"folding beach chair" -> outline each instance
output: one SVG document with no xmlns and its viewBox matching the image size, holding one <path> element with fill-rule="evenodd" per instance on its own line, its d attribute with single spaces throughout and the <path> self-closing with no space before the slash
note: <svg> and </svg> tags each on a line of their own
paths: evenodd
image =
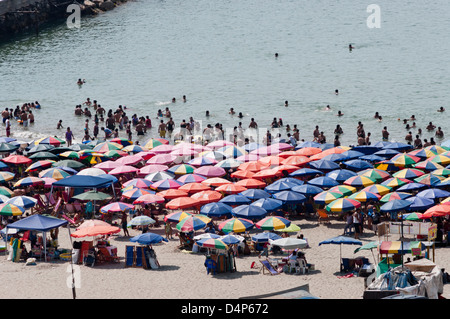
<svg viewBox="0 0 450 319">
<path fill-rule="evenodd" d="M 126 246 L 126 252 L 125 259 L 126 257 L 125 263 L 125 267 L 134 267 L 136 263 L 135 246 Z"/>
<path fill-rule="evenodd" d="M 318 217 L 319 215 L 318 220 L 319 224 L 324 223 L 330 223 L 329 217 L 325 209 L 317 209 Z"/>
<path fill-rule="evenodd" d="M 262 265 L 263 266 L 262 269 L 263 274 L 265 274 L 265 270 L 266 270 L 272 275 L 278 275 L 279 273 L 272 267 L 271 263 L 267 260 L 260 260 L 260 262 Z"/>
<path fill-rule="evenodd" d="M 119 262 L 119 258 L 120 259 L 118 256 L 114 256 L 110 254 L 110 253 L 106 247 L 98 247 L 98 253 L 97 257 L 99 262 Z"/>
</svg>

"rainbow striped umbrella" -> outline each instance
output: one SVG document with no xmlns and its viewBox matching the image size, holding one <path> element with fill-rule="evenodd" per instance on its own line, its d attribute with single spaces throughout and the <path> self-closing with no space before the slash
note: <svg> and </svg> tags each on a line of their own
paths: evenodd
<svg viewBox="0 0 450 319">
<path fill-rule="evenodd" d="M 412 168 L 405 168 L 393 174 L 393 177 L 403 178 L 407 179 L 416 178 L 425 174 L 422 170 L 420 170 Z"/>
<path fill-rule="evenodd" d="M 248 154 L 245 150 L 239 147 L 233 145 L 230 145 L 217 149 L 217 151 L 222 153 L 226 155 L 227 157 L 231 158 L 235 158 Z"/>
<path fill-rule="evenodd" d="M 109 151 L 112 150 L 120 150 L 124 147 L 122 145 L 117 143 L 111 142 L 104 142 L 97 144 L 92 150 L 96 152 L 104 153 Z"/>
<path fill-rule="evenodd" d="M 65 141 L 58 138 L 52 137 L 45 137 L 47 138 L 42 138 L 35 141 L 34 142 L 33 144 L 36 145 L 43 144 L 56 146 L 57 147 L 61 145 L 61 144 L 65 144 Z"/>
<path fill-rule="evenodd" d="M 145 150 L 142 146 L 132 144 L 134 145 L 129 145 L 122 148 L 121 151 L 123 151 L 129 153 L 137 153 L 145 151 Z"/>
<path fill-rule="evenodd" d="M 236 233 L 241 233 L 251 229 L 254 227 L 254 223 L 251 221 L 247 219 L 241 218 L 230 218 L 219 224 L 218 228 L 224 232 L 227 233 L 233 232 Z"/>
<path fill-rule="evenodd" d="M 335 212 L 345 212 L 353 210 L 360 207 L 361 205 L 362 204 L 358 201 L 353 199 L 345 198 L 339 198 L 330 203 L 326 206 L 326 210 L 328 211 Z"/>
<path fill-rule="evenodd" d="M 125 212 L 134 209 L 134 205 L 122 202 L 115 202 L 104 206 L 100 208 L 100 212 L 104 214 L 106 214 L 112 212 Z"/>
<path fill-rule="evenodd" d="M 129 145 L 132 145 L 133 143 L 133 142 L 125 138 L 114 138 L 109 141 L 112 142 L 113 142 L 121 145 L 125 147 Z"/>
<path fill-rule="evenodd" d="M 364 188 L 363 190 L 377 194 L 382 196 L 388 193 L 392 190 L 392 188 L 384 185 L 379 184 L 375 184 Z"/>
<path fill-rule="evenodd" d="M 144 144 L 144 148 L 151 150 L 157 146 L 165 144 L 166 145 L 170 142 L 164 139 L 157 138 L 153 138 L 149 140 Z"/>
<path fill-rule="evenodd" d="M 54 168 L 49 168 L 40 172 L 39 175 L 40 178 L 52 178 L 56 180 L 60 180 L 65 178 L 72 175 L 70 175 L 70 174 L 61 169 L 53 167 Z"/>
<path fill-rule="evenodd" d="M 444 168 L 440 169 L 433 170 L 431 173 L 433 174 L 433 175 L 446 177 L 450 176 L 450 169 Z"/>
<path fill-rule="evenodd" d="M 318 194 L 313 198 L 315 203 L 322 204 L 326 204 L 330 203 L 336 199 L 344 197 L 344 194 L 340 192 L 336 191 L 325 191 Z"/>
<path fill-rule="evenodd" d="M 121 150 L 111 150 L 106 152 L 105 152 L 102 154 L 106 157 L 111 159 L 125 157 L 123 156 L 128 156 L 128 153 L 125 152 Z M 123 164 L 125 164 L 124 162 Z"/>
<path fill-rule="evenodd" d="M 417 163 L 421 160 L 421 158 L 416 156 L 405 154 L 402 153 L 402 154 L 395 155 L 390 161 L 395 165 L 401 167 L 411 167 Z"/>
<path fill-rule="evenodd" d="M 338 185 L 329 189 L 328 191 L 335 192 L 340 192 L 345 195 L 343 196 L 348 196 L 352 194 L 357 190 L 355 187 L 347 185 Z"/>
<path fill-rule="evenodd" d="M 150 187 L 153 183 L 150 181 L 146 179 L 142 178 L 135 178 L 123 183 L 123 188 L 127 187 L 132 186 L 140 188 L 150 188 Z"/>
<path fill-rule="evenodd" d="M 277 230 L 284 229 L 290 226 L 291 225 L 291 221 L 285 218 L 276 216 L 270 216 L 262 219 L 255 224 L 256 227 L 263 230 Z"/>
<path fill-rule="evenodd" d="M 203 228 L 206 227 L 207 223 L 206 223 L 201 219 L 195 216 L 194 214 L 183 219 L 176 225 L 176 229 L 181 232 L 189 232 L 198 230 Z"/>
<path fill-rule="evenodd" d="M 123 192 L 122 195 L 123 197 L 135 200 L 136 199 L 143 195 L 149 194 L 153 194 L 156 192 L 152 191 L 143 189 L 135 187 L 131 189 Z"/>
<path fill-rule="evenodd" d="M 380 182 L 385 180 L 391 177 L 391 175 L 387 172 L 386 171 L 374 168 L 375 169 L 369 169 L 362 171 L 358 172 L 358 175 L 368 177 L 376 181 L 376 182 Z"/>
<path fill-rule="evenodd" d="M 432 174 L 426 174 L 414 179 L 414 183 L 415 182 L 431 186 L 435 185 L 439 183 L 443 180 L 445 179 L 445 177 Z"/>
<path fill-rule="evenodd" d="M 450 164 L 450 157 L 443 155 L 437 155 L 430 158 L 430 159 L 432 162 L 440 164 L 445 166 L 446 165 Z"/>
<path fill-rule="evenodd" d="M 426 170 L 431 171 L 444 168 L 445 167 L 437 163 L 433 162 L 429 160 L 425 160 L 425 161 L 418 162 L 418 163 L 414 165 L 414 168 L 422 170 Z"/>
<path fill-rule="evenodd" d="M 0 171 L 0 182 L 4 182 L 12 180 L 14 178 L 15 174 L 11 172 L 5 171 Z"/>
<path fill-rule="evenodd" d="M 405 185 L 406 184 L 411 183 L 412 181 L 407 179 L 395 177 L 391 178 L 390 178 L 380 184 L 386 186 L 393 188 Z"/>
<path fill-rule="evenodd" d="M 34 171 L 39 169 L 46 168 L 50 167 L 56 161 L 50 160 L 41 160 L 37 161 L 28 166 L 26 170 L 24 171 L 27 172 Z"/>
<path fill-rule="evenodd" d="M 218 239 L 210 238 L 206 238 L 204 239 L 199 240 L 196 242 L 200 247 L 207 248 L 216 249 L 227 250 L 228 248 L 227 244 L 225 244 L 222 240 Z"/>
<path fill-rule="evenodd" d="M 80 154 L 78 152 L 74 151 L 68 151 L 64 152 L 57 155 L 59 156 L 72 159 L 80 159 Z"/>
<path fill-rule="evenodd" d="M 365 176 L 353 176 L 344 181 L 343 184 L 356 187 L 360 187 L 362 186 L 364 187 L 372 185 L 376 183 L 377 182 L 373 179 Z"/>
<path fill-rule="evenodd" d="M 386 203 L 391 200 L 398 199 L 405 199 L 411 197 L 412 195 L 408 193 L 402 192 L 393 192 L 387 194 L 382 197 L 381 196 L 380 202 L 382 203 Z"/>
<path fill-rule="evenodd" d="M 435 145 L 431 145 L 424 148 L 424 149 L 433 153 L 437 155 L 445 153 L 449 150 L 447 147 Z"/>
<path fill-rule="evenodd" d="M 176 212 L 170 213 L 165 216 L 163 220 L 166 222 L 175 222 L 177 223 L 186 218 L 193 215 L 193 214 L 182 211 L 180 211 Z"/>
<path fill-rule="evenodd" d="M 356 193 L 355 193 L 348 197 L 349 199 L 353 199 L 358 201 L 361 202 L 366 202 L 372 200 L 376 201 L 380 200 L 381 196 L 377 194 L 362 190 Z"/>
<path fill-rule="evenodd" d="M 183 185 L 183 183 L 177 180 L 171 179 L 165 179 L 153 183 L 151 186 L 152 189 L 158 190 L 177 189 Z"/>
<path fill-rule="evenodd" d="M 435 153 L 430 150 L 424 149 L 416 149 L 418 150 L 414 150 L 407 153 L 409 155 L 415 156 L 421 158 L 421 159 L 425 159 L 430 158 L 436 155 L 438 155 L 438 153 Z"/>
<path fill-rule="evenodd" d="M 0 204 L 0 215 L 7 216 L 19 216 L 23 214 L 25 210 L 25 208 L 13 204 L 7 203 L 2 203 L 4 204 Z"/>
<path fill-rule="evenodd" d="M 195 168 L 193 166 L 186 164 L 178 164 L 180 165 L 175 165 L 169 168 L 168 171 L 169 172 L 174 174 L 177 175 L 193 174 Z"/>
<path fill-rule="evenodd" d="M 14 192 L 12 191 L 8 188 L 4 186 L 0 186 L 0 195 L 6 196 L 8 197 L 12 197 L 10 196 L 14 195 Z"/>
<path fill-rule="evenodd" d="M 29 208 L 34 207 L 37 203 L 37 199 L 27 196 L 16 196 L 7 200 L 6 203 L 21 207 L 26 209 Z"/>
<path fill-rule="evenodd" d="M 17 188 L 18 187 L 24 187 L 31 186 L 44 185 L 45 183 L 45 182 L 42 178 L 34 177 L 27 177 L 21 179 L 14 184 L 13 187 Z"/>
</svg>

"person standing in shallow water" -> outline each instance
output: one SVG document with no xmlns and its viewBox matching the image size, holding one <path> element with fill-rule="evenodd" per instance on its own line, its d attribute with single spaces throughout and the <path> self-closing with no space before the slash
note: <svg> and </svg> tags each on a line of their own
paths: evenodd
<svg viewBox="0 0 450 319">
<path fill-rule="evenodd" d="M 65 135 L 66 140 L 67 144 L 67 146 L 71 146 L 72 145 L 72 141 L 74 137 L 72 131 L 71 132 L 70 127 L 68 127 Z"/>
</svg>

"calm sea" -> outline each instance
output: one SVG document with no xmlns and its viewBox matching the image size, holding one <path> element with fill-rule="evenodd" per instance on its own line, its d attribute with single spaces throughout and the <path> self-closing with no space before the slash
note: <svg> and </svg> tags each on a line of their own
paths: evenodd
<svg viewBox="0 0 450 319">
<path fill-rule="evenodd" d="M 417 127 L 424 130 L 422 138 L 432 137 L 424 128 L 430 121 L 443 128 L 445 134 L 450 134 L 448 115 L 450 111 L 450 54 L 448 2 L 443 0 L 417 1 L 375 1 L 380 9 L 380 28 L 369 28 L 366 21 L 373 12 L 366 12 L 370 2 L 350 0 L 328 1 L 275 0 L 175 1 L 140 0 L 129 2 L 109 12 L 93 17 L 81 18 L 81 29 L 69 29 L 64 22 L 43 28 L 38 37 L 33 33 L 22 35 L 0 45 L 0 108 L 12 108 L 24 102 L 39 101 L 43 109 L 35 111 L 36 122 L 25 130 L 14 123 L 13 136 L 23 139 L 52 135 L 65 136 L 55 128 L 61 118 L 65 127 L 70 126 L 77 139 L 81 139 L 85 117 L 74 117 L 74 107 L 89 98 L 97 101 L 107 110 L 126 104 L 128 115 L 149 116 L 157 126 L 156 110 L 169 107 L 177 125 L 191 116 L 204 124 L 221 122 L 225 128 L 232 128 L 240 122 L 247 128 L 252 116 L 262 128 L 270 127 L 273 117 L 282 118 L 285 125 L 299 125 L 301 138 L 311 141 L 314 128 L 317 124 L 332 144 L 334 127 L 339 123 L 345 131 L 341 138 L 343 145 L 356 144 L 356 122 L 362 122 L 374 141 L 380 140 L 383 126 L 387 126 L 393 140 L 403 142 L 407 131 L 401 120 L 415 114 Z M 227 113 L 231 107 L 245 115 L 241 120 Z M 143 139 L 159 135 L 154 127 Z M 372 117 L 378 111 L 384 120 L 380 123 Z M 76 83 L 79 77 L 87 81 L 80 89 Z M 448 109 L 443 113 L 435 112 L 441 105 Z M 210 110 L 210 119 L 205 118 L 205 110 Z M 187 95 L 187 103 L 182 102 L 182 95 Z M 347 47 L 350 43 L 355 47 L 351 52 Z M 335 116 L 340 109 L 344 116 Z M 175 96 L 177 103 L 170 103 Z M 283 106 L 286 99 L 290 106 Z M 330 104 L 330 112 L 324 109 Z"/>
</svg>

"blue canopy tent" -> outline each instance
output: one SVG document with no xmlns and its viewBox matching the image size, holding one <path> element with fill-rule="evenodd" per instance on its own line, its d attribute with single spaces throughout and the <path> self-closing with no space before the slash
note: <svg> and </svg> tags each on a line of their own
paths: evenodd
<svg viewBox="0 0 450 319">
<path fill-rule="evenodd" d="M 344 236 L 338 236 L 323 241 L 319 243 L 319 246 L 325 244 L 336 244 L 340 246 L 340 270 L 342 270 L 342 263 L 341 265 L 342 257 L 342 244 L 351 245 L 357 245 L 362 246 L 362 242 L 350 237 Z"/>
<path fill-rule="evenodd" d="M 20 220 L 6 226 L 6 233 L 11 228 L 21 230 L 28 230 L 39 231 L 43 233 L 44 245 L 44 255 L 46 261 L 46 233 L 50 230 L 67 224 L 69 221 L 59 219 L 52 217 L 43 216 L 38 214 L 36 214 Z M 5 247 L 7 244 L 7 240 L 5 239 Z M 69 229 L 69 236 L 70 238 L 70 227 Z"/>
<path fill-rule="evenodd" d="M 114 198 L 115 196 L 115 191 L 113 186 L 114 180 L 107 178 L 95 176 L 83 175 L 73 175 L 53 183 L 51 189 L 52 194 L 54 187 L 66 187 L 73 188 L 92 189 L 105 188 L 111 186 L 113 190 Z"/>
</svg>

